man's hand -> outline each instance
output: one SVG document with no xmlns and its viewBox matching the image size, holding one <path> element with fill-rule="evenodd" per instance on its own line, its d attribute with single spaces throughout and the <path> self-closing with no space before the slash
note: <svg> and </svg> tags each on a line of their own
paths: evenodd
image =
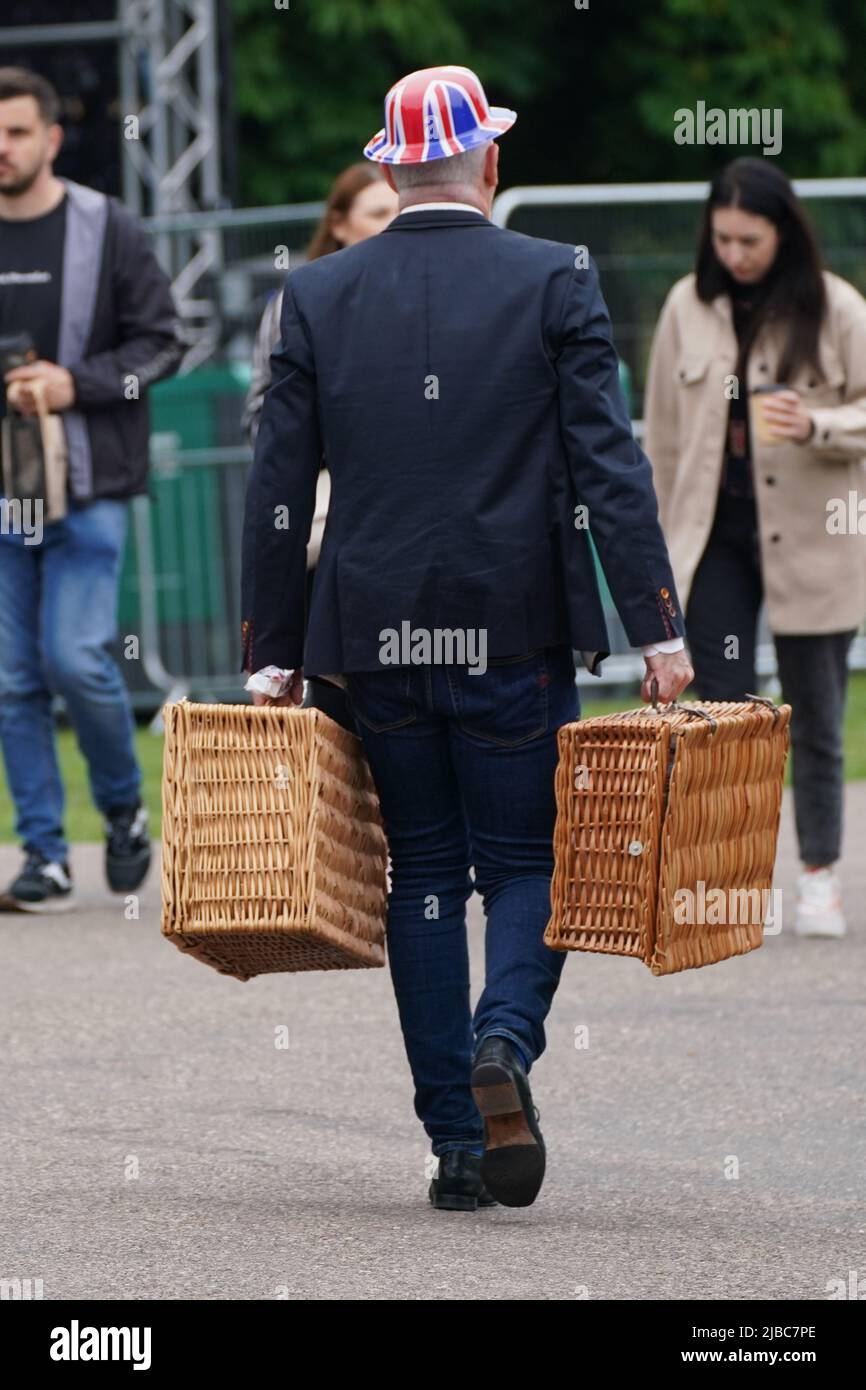
<svg viewBox="0 0 866 1390">
<path fill-rule="evenodd" d="M 660 653 L 645 657 L 646 671 L 641 687 L 641 695 L 643 700 L 648 703 L 652 701 L 651 683 L 654 676 L 658 682 L 658 701 L 667 703 L 675 699 L 694 680 L 694 671 L 684 649 L 676 652 L 667 654 Z"/>
<path fill-rule="evenodd" d="M 301 667 L 292 672 L 289 689 L 283 696 L 272 697 L 256 692 L 252 692 L 252 701 L 255 706 L 275 705 L 280 706 L 299 706 L 303 699 L 303 671 Z"/>
<path fill-rule="evenodd" d="M 36 400 L 28 384 L 39 380 L 43 384 L 47 409 L 52 412 L 67 409 L 75 403 L 76 395 L 74 380 L 68 369 L 52 362 L 41 360 L 12 369 L 4 376 L 7 387 L 14 382 L 22 383 L 22 389 L 15 402 L 15 408 L 25 415 L 36 414 Z"/>
</svg>

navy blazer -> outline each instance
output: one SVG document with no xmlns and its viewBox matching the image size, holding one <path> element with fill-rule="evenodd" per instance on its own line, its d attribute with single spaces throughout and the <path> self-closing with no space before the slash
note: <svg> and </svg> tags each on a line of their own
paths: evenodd
<svg viewBox="0 0 866 1390">
<path fill-rule="evenodd" d="M 634 439 L 621 387 L 608 314 L 593 261 L 582 268 L 573 247 L 501 229 L 479 214 L 457 210 L 403 212 L 381 234 L 295 269 L 286 280 L 281 326 L 247 488 L 243 533 L 241 670 L 253 671 L 271 663 L 313 675 L 380 669 L 385 629 L 485 629 L 488 660 L 562 642 L 593 655 L 591 670 L 610 650 L 589 539 L 590 532 L 630 643 L 639 646 L 685 633 L 647 459 Z M 308 615 L 305 600 L 306 553 L 322 456 L 331 473 L 331 498 Z"/>
</svg>

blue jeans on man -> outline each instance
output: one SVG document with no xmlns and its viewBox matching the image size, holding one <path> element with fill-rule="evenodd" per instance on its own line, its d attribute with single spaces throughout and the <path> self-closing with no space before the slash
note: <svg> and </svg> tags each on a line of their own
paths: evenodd
<svg viewBox="0 0 866 1390">
<path fill-rule="evenodd" d="M 71 502 L 65 518 L 46 524 L 39 544 L 28 544 L 20 531 L 0 530 L 0 735 L 8 783 L 17 809 L 16 832 L 27 850 L 41 852 L 50 860 L 64 861 L 69 851 L 63 828 L 64 792 L 55 749 L 52 696 L 61 694 L 87 764 L 93 801 L 102 812 L 139 801 L 142 778 L 134 750 L 134 722 L 127 690 L 108 648 L 117 638 L 118 584 L 128 521 L 128 501 L 102 498 L 86 504 Z"/>
<path fill-rule="evenodd" d="M 499 1033 L 517 1047 L 528 1069 L 546 1046 L 544 1025 L 566 957 L 546 946 L 542 938 L 550 913 L 558 727 L 580 716 L 572 648 L 563 645 L 488 662 L 486 671 L 475 673 L 467 666 L 394 667 L 346 674 L 348 695 L 377 788 L 390 849 L 392 882 L 387 925 L 388 958 L 406 1050 L 415 1086 L 415 1108 L 437 1156 L 457 1147 L 484 1152 L 484 1125 L 470 1091 L 471 1056 L 483 1037 Z M 473 887 L 482 897 L 486 918 L 484 987 L 472 1014 L 465 909 Z"/>
</svg>

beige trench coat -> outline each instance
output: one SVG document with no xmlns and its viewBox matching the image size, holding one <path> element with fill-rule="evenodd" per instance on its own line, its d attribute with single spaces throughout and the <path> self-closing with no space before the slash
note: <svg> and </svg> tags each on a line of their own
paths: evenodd
<svg viewBox="0 0 866 1390">
<path fill-rule="evenodd" d="M 767 619 L 773 634 L 817 634 L 858 628 L 866 617 L 866 300 L 846 281 L 825 271 L 828 310 L 818 343 L 825 380 L 807 366 L 786 383 L 799 391 L 816 427 L 809 443 L 751 441 Z M 675 283 L 665 301 L 653 341 L 647 382 L 644 448 L 652 464 L 661 520 L 682 605 L 685 611 L 692 581 L 710 533 L 722 471 L 731 382 L 736 369 L 737 346 L 729 296 L 721 295 L 706 305 L 697 298 L 694 273 Z M 747 389 L 775 382 L 781 344 L 765 328 L 749 353 Z M 844 508 L 847 532 L 835 535 Z"/>
</svg>

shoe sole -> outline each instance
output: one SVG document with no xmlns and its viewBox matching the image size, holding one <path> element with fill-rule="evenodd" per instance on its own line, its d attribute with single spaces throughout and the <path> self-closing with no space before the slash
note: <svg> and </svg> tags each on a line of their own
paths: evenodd
<svg viewBox="0 0 866 1390">
<path fill-rule="evenodd" d="M 431 1192 L 429 1196 L 431 1204 L 436 1210 L 469 1211 L 474 1211 L 478 1209 L 478 1202 L 476 1198 L 468 1195 L 455 1194 L 439 1195 Z"/>
<path fill-rule="evenodd" d="M 516 1207 L 532 1205 L 539 1191 L 544 1177 L 546 1162 L 545 1151 L 530 1126 L 516 1084 L 506 1069 L 497 1062 L 479 1064 L 473 1070 L 471 1084 L 473 1098 L 485 1125 L 485 1151 L 481 1164 L 481 1176 L 486 1190 L 502 1205 Z"/>
<path fill-rule="evenodd" d="M 0 911 L 15 912 L 24 912 L 34 914 L 57 914 L 71 910 L 78 905 L 74 898 L 50 899 L 43 902 L 27 902 L 14 898 L 7 894 L 2 894 L 0 898 Z"/>
</svg>

